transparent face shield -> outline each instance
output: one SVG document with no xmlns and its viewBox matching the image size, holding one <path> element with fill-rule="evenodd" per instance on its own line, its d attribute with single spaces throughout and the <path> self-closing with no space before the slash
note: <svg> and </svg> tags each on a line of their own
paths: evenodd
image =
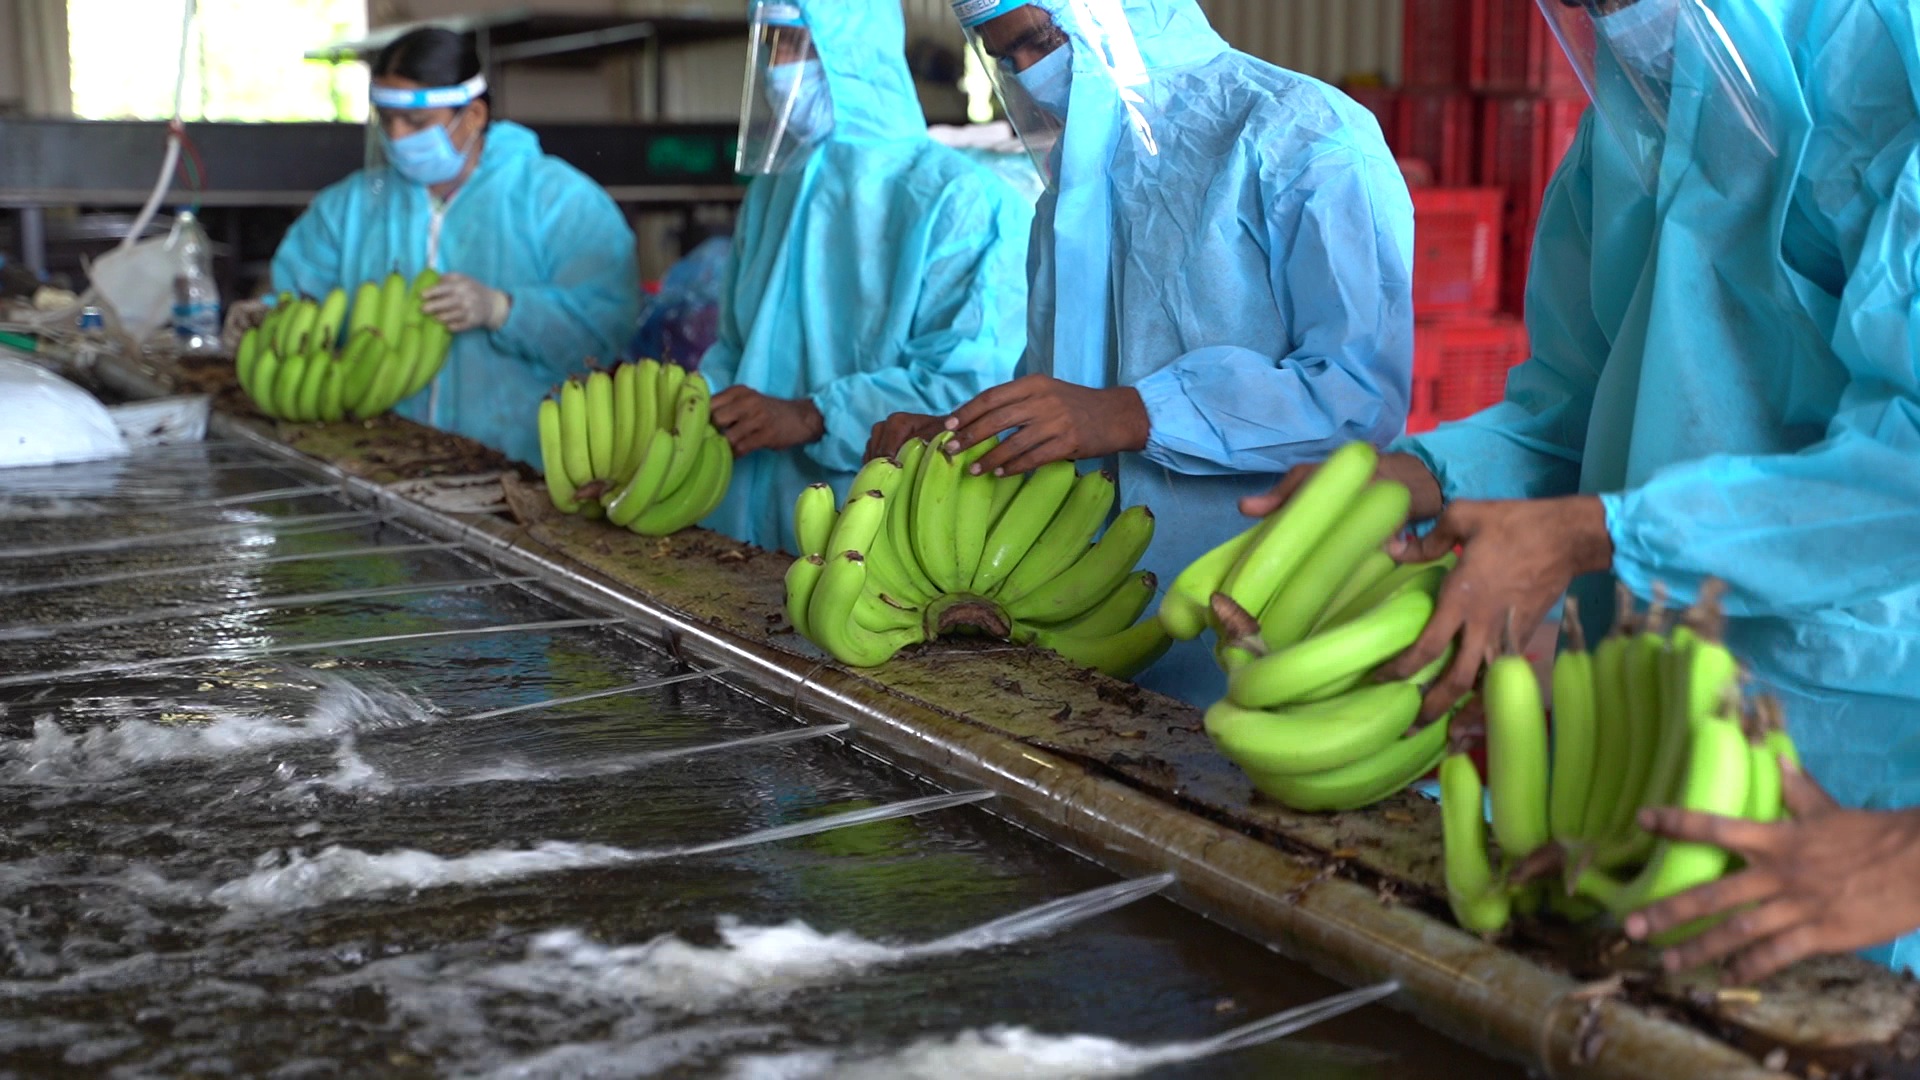
<svg viewBox="0 0 1920 1080">
<path fill-rule="evenodd" d="M 802 162 L 807 151 L 826 137 L 834 127 L 830 88 L 810 35 L 797 4 L 764 0 L 754 6 L 735 171 L 745 176 L 782 173 Z"/>
<path fill-rule="evenodd" d="M 1101 108 L 1111 111 L 1114 105 L 1147 153 L 1158 153 L 1151 117 L 1148 73 L 1119 0 L 1057 0 L 1058 17 L 1044 5 L 1010 0 L 954 0 L 953 7 L 1006 115 L 1050 185 L 1058 184 L 1053 165 L 1054 150 L 1063 136 L 1073 100 L 1098 96 Z M 1092 96 L 1075 90 L 1081 80 L 1094 80 L 1104 92 Z M 1062 21 L 1071 20 L 1072 32 Z"/>
<path fill-rule="evenodd" d="M 407 184 L 425 187 L 451 183 L 465 173 L 481 143 L 482 125 L 478 123 L 473 103 L 488 90 L 484 74 L 463 83 L 444 87 L 403 88 L 375 85 L 369 89 L 372 106 L 368 119 L 365 178 L 376 194 L 385 194 L 390 185 Z"/>
<path fill-rule="evenodd" d="M 1735 43 L 1705 0 L 1536 0 L 1610 133 L 1626 153 L 1648 194 L 1654 193 L 1672 109 L 1682 94 L 1711 99 L 1711 108 L 1730 111 L 1729 115 L 1754 138 L 1756 148 L 1769 156 L 1777 155 L 1767 99 L 1759 90 Z"/>
</svg>

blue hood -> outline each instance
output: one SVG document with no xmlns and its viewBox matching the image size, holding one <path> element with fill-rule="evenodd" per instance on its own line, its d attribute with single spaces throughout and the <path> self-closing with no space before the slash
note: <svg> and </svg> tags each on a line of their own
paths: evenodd
<svg viewBox="0 0 1920 1080">
<path fill-rule="evenodd" d="M 798 0 L 828 79 L 835 118 L 833 142 L 873 142 L 926 137 L 927 125 L 904 55 L 905 23 L 900 0 Z"/>
</svg>

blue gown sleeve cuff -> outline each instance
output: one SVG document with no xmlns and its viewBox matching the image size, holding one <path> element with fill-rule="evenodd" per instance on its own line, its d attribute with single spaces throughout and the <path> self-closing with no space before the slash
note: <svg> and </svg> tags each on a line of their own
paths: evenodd
<svg viewBox="0 0 1920 1080">
<path fill-rule="evenodd" d="M 1140 396 L 1149 421 L 1149 437 L 1142 455 L 1154 463 L 1181 473 L 1196 475 L 1223 474 L 1231 471 L 1207 461 L 1209 449 L 1215 456 L 1224 454 L 1212 427 L 1182 387 L 1178 364 L 1157 370 L 1131 386 Z M 1212 436 L 1216 445 L 1205 448 L 1195 436 Z"/>
</svg>

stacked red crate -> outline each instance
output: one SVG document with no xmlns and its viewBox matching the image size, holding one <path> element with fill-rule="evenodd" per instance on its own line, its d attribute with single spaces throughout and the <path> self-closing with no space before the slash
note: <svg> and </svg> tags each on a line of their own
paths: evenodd
<svg viewBox="0 0 1920 1080">
<path fill-rule="evenodd" d="M 1423 320 L 1487 317 L 1498 309 L 1502 297 L 1503 220 L 1506 208 L 1506 193 L 1498 188 L 1431 188 L 1412 191 L 1415 218 L 1413 280 L 1413 300 L 1416 317 Z"/>
<path fill-rule="evenodd" d="M 1502 309 L 1521 315 L 1534 233 L 1546 187 L 1572 144 L 1587 103 L 1584 99 L 1516 97 L 1486 99 L 1481 123 L 1482 151 L 1479 172 L 1483 183 L 1508 190 L 1506 270 L 1508 275 Z"/>
<path fill-rule="evenodd" d="M 1525 325 L 1515 318 L 1496 316 L 1478 320 L 1423 323 L 1416 328 L 1413 373 L 1413 393 L 1407 431 L 1415 433 L 1428 430 L 1442 422 L 1464 418 L 1503 400 L 1507 371 L 1528 358 L 1530 352 Z"/>
<path fill-rule="evenodd" d="M 1399 94 L 1394 125 L 1387 135 L 1397 157 L 1421 160 L 1428 164 L 1437 183 L 1444 187 L 1468 187 L 1473 185 L 1479 146 L 1476 138 L 1478 118 L 1473 95 L 1460 91 L 1414 90 Z"/>
<path fill-rule="evenodd" d="M 1555 97 L 1581 97 L 1585 93 L 1569 60 L 1533 0 L 1472 0 L 1471 54 L 1469 60 L 1469 84 L 1480 92 Z"/>
</svg>

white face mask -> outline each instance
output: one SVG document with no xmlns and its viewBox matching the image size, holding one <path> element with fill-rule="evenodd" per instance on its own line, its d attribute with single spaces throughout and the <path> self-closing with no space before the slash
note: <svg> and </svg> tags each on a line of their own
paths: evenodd
<svg viewBox="0 0 1920 1080">
<path fill-rule="evenodd" d="M 1649 79 L 1666 82 L 1671 76 L 1680 5 L 1687 0 L 1638 0 L 1618 11 L 1598 18 L 1594 24 L 1623 66 Z"/>
</svg>

